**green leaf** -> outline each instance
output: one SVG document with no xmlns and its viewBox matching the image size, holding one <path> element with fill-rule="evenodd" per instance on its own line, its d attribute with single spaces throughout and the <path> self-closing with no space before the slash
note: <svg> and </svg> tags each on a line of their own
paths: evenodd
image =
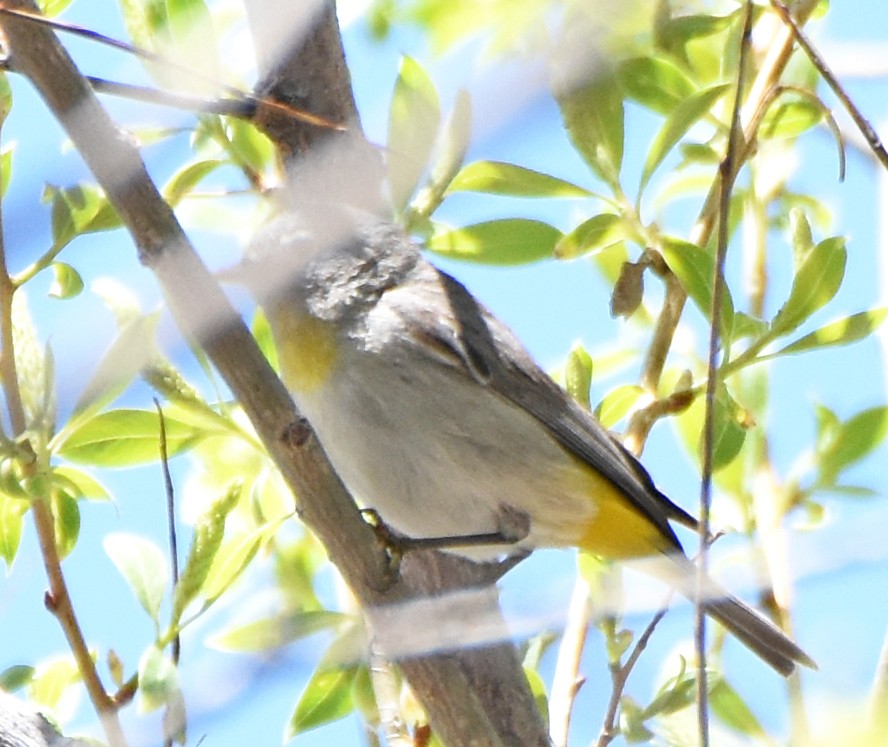
<svg viewBox="0 0 888 747">
<path fill-rule="evenodd" d="M 655 136 L 648 152 L 642 172 L 638 194 L 641 195 L 655 171 L 675 145 L 687 134 L 690 128 L 711 112 L 716 103 L 729 89 L 729 84 L 720 84 L 699 91 L 678 104 L 671 113 Z"/>
<path fill-rule="evenodd" d="M 696 90 L 696 86 L 683 70 L 668 59 L 650 56 L 630 58 L 620 63 L 617 74 L 621 85 L 627 96 L 645 107 L 661 114 L 667 114 L 679 103 L 691 97 Z"/>
<path fill-rule="evenodd" d="M 215 556 L 202 590 L 208 605 L 220 597 L 229 586 L 239 577 L 262 546 L 274 536 L 280 526 L 290 516 L 283 516 L 249 532 L 236 536 L 222 544 Z"/>
<path fill-rule="evenodd" d="M 143 654 L 139 661 L 138 672 L 139 694 L 139 712 L 144 713 L 149 712 L 161 707 L 172 701 L 180 691 L 176 666 L 168 656 L 156 646 L 150 646 Z"/>
<path fill-rule="evenodd" d="M 259 174 L 264 173 L 274 161 L 275 155 L 275 150 L 271 140 L 252 123 L 233 117 L 224 119 L 227 144 L 226 151 L 235 163 Z"/>
<path fill-rule="evenodd" d="M 36 705 L 52 710 L 56 709 L 65 696 L 70 694 L 72 685 L 82 689 L 80 674 L 73 659 L 70 655 L 46 662 L 42 662 L 28 684 L 28 699 Z"/>
<path fill-rule="evenodd" d="M 302 694 L 291 717 L 285 736 L 287 741 L 304 732 L 348 715 L 353 710 L 352 693 L 352 683 L 356 673 L 356 668 L 343 668 L 339 669 L 319 669 L 314 673 Z"/>
<path fill-rule="evenodd" d="M 159 457 L 159 442 L 160 426 L 157 411 L 119 409 L 101 413 L 77 422 L 56 448 L 56 454 L 74 462 L 106 467 L 123 467 L 157 461 Z M 203 434 L 194 427 L 167 416 L 165 422 L 168 455 L 173 456 L 193 446 Z"/>
<path fill-rule="evenodd" d="M 603 71 L 587 83 L 556 93 L 565 127 L 574 146 L 594 173 L 609 185 L 618 185 L 623 156 L 624 132 L 624 119 L 623 96 L 615 75 L 610 71 Z"/>
<path fill-rule="evenodd" d="M 779 139 L 796 137 L 819 124 L 824 120 L 824 108 L 806 97 L 790 100 L 782 98 L 772 104 L 765 115 L 758 130 L 760 137 L 767 139 Z"/>
<path fill-rule="evenodd" d="M 752 316 L 741 311 L 737 311 L 734 316 L 734 324 L 732 332 L 732 340 L 735 341 L 746 338 L 758 338 L 767 333 L 770 325 L 764 320 Z"/>
<path fill-rule="evenodd" d="M 629 237 L 625 223 L 620 216 L 612 213 L 603 213 L 586 220 L 559 240 L 554 249 L 554 256 L 559 259 L 571 259 L 603 249 Z"/>
<path fill-rule="evenodd" d="M 740 424 L 740 408 L 723 384 L 717 389 L 714 417 L 712 464 L 713 471 L 719 470 L 729 465 L 739 454 L 745 441 L 746 435 L 746 429 Z M 701 431 L 701 448 L 703 443 Z"/>
<path fill-rule="evenodd" d="M 512 164 L 495 161 L 476 161 L 464 167 L 455 177 L 448 188 L 449 192 L 461 191 L 480 192 L 504 196 L 546 198 L 574 198 L 588 197 L 592 195 L 589 191 L 575 184 L 547 174 Z"/>
<path fill-rule="evenodd" d="M 888 434 L 888 406 L 879 406 L 862 411 L 846 421 L 827 429 L 821 429 L 821 434 L 817 446 L 817 466 L 820 474 L 819 481 L 823 486 L 834 484 L 841 472 L 862 459 L 880 445 Z"/>
<path fill-rule="evenodd" d="M 789 297 L 776 315 L 771 324 L 771 335 L 775 337 L 785 335 L 795 329 L 833 298 L 841 285 L 844 275 L 847 254 L 843 237 L 832 237 L 820 242 L 807 254 L 795 275 Z"/>
<path fill-rule="evenodd" d="M 393 204 L 399 212 L 403 210 L 417 186 L 422 175 L 426 169 L 437 135 L 441 119 L 438 95 L 431 80 L 418 62 L 406 55 L 402 60 L 390 107 L 387 140 L 389 170 L 388 177 Z"/>
<path fill-rule="evenodd" d="M 636 404 L 645 393 L 642 387 L 635 385 L 621 385 L 610 392 L 604 397 L 596 408 L 595 413 L 602 425 L 608 429 L 613 428 Z"/>
<path fill-rule="evenodd" d="M 111 533 L 104 538 L 103 545 L 107 554 L 127 582 L 139 602 L 155 624 L 159 626 L 159 611 L 167 585 L 169 574 L 165 557 L 153 542 L 129 533 Z"/>
<path fill-rule="evenodd" d="M 38 5 L 43 15 L 49 18 L 57 17 L 60 14 L 71 4 L 72 0 L 39 0 Z"/>
<path fill-rule="evenodd" d="M 888 314 L 888 307 L 883 307 L 854 314 L 834 321 L 802 337 L 786 346 L 773 355 L 793 354 L 814 349 L 846 345 L 860 340 L 872 334 L 884 321 Z"/>
<path fill-rule="evenodd" d="M 0 150 L 0 197 L 5 196 L 11 180 L 12 175 L 13 155 L 15 148 L 15 142 L 7 145 Z M 0 81 L 5 81 L 5 76 L 1 76 Z M 2 117 L 0 117 L 0 122 L 2 122 Z"/>
<path fill-rule="evenodd" d="M 13 665 L 0 672 L 0 689 L 6 692 L 12 692 L 28 685 L 33 678 L 36 671 L 34 667 L 26 665 Z"/>
<path fill-rule="evenodd" d="M 219 650 L 233 652 L 254 653 L 271 651 L 321 631 L 335 628 L 348 618 L 346 614 L 325 610 L 313 610 L 303 612 L 289 613 L 259 620 L 232 628 L 212 638 L 211 645 Z"/>
<path fill-rule="evenodd" d="M 157 325 L 160 317 L 159 312 L 146 316 L 138 316 L 128 322 L 123 323 L 116 338 L 100 360 L 92 377 L 81 394 L 75 406 L 75 412 L 78 416 L 96 412 L 109 404 L 120 395 L 147 364 L 152 357 L 158 354 L 155 342 Z"/>
<path fill-rule="evenodd" d="M 69 188 L 59 188 L 52 185 L 45 186 L 42 200 L 51 204 L 53 249 L 57 250 L 65 246 L 79 235 L 113 229 L 121 225 L 120 219 L 102 191 L 91 185 L 80 184 Z"/>
<path fill-rule="evenodd" d="M 167 202 L 174 207 L 181 201 L 183 197 L 187 196 L 202 179 L 224 164 L 224 161 L 217 159 L 207 159 L 188 164 L 176 171 L 163 188 L 163 194 Z"/>
<path fill-rule="evenodd" d="M 712 254 L 691 243 L 669 237 L 665 237 L 662 244 L 663 257 L 690 297 L 701 311 L 707 320 L 711 319 L 714 273 L 714 258 Z M 734 307 L 729 288 L 726 284 L 723 286 L 721 315 L 723 340 L 727 341 L 733 338 L 733 327 Z"/>
<path fill-rule="evenodd" d="M 444 199 L 463 163 L 470 142 L 472 113 L 470 96 L 464 88 L 459 90 L 453 108 L 444 125 L 442 133 L 436 146 L 436 154 L 427 182 L 416 194 L 410 205 L 405 218 L 407 227 L 411 228 L 420 225 L 432 215 Z"/>
<path fill-rule="evenodd" d="M 186 607 L 201 591 L 223 539 L 227 516 L 237 504 L 243 492 L 241 481 L 236 481 L 223 496 L 213 502 L 205 513 L 200 516 L 195 524 L 191 544 L 186 563 L 174 589 L 171 622 L 177 625 Z"/>
<path fill-rule="evenodd" d="M 82 292 L 84 285 L 82 278 L 78 272 L 71 266 L 65 263 L 59 262 L 53 262 L 51 265 L 54 275 L 54 280 L 49 291 L 49 296 L 59 299 L 69 299 L 78 295 Z"/>
<path fill-rule="evenodd" d="M 722 678 L 718 678 L 709 690 L 709 699 L 713 711 L 720 720 L 735 730 L 748 736 L 766 738 L 766 734 L 763 728 L 749 707 L 736 690 Z"/>
<path fill-rule="evenodd" d="M 565 389 L 569 395 L 586 409 L 590 409 L 590 389 L 592 377 L 593 365 L 592 358 L 581 344 L 576 343 L 572 348 L 568 356 L 564 371 Z"/>
<path fill-rule="evenodd" d="M 80 512 L 78 503 L 76 499 L 64 491 L 55 491 L 52 497 L 52 504 L 56 544 L 61 558 L 65 558 L 73 549 L 78 539 L 80 528 Z"/>
<path fill-rule="evenodd" d="M 0 554 L 6 563 L 7 571 L 10 570 L 19 549 L 23 526 L 23 518 L 29 506 L 28 502 L 0 493 Z"/>
<path fill-rule="evenodd" d="M 80 497 L 97 500 L 110 500 L 110 494 L 97 480 L 90 475 L 70 465 L 60 465 L 53 468 L 53 482 L 57 484 L 67 482 L 74 489 L 68 491 Z"/>
<path fill-rule="evenodd" d="M 517 218 L 490 221 L 439 232 L 432 236 L 428 243 L 429 249 L 446 257 L 494 265 L 515 265 L 529 263 L 550 257 L 556 244 L 563 234 L 548 223 L 528 219 Z"/>
</svg>

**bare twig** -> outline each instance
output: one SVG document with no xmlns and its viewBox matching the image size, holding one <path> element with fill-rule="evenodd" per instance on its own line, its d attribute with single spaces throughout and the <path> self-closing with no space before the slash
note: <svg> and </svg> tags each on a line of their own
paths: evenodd
<svg viewBox="0 0 888 747">
<path fill-rule="evenodd" d="M 567 624 L 564 629 L 559 647 L 549 700 L 549 733 L 554 747 L 567 747 L 571 717 L 576 696 L 582 683 L 580 675 L 580 663 L 589 627 L 589 588 L 585 580 L 579 574 L 575 582 L 567 618 Z"/>
<path fill-rule="evenodd" d="M 806 54 L 821 76 L 828 84 L 847 111 L 868 143 L 871 150 L 884 168 L 888 170 L 888 153 L 875 130 L 851 99 L 824 59 L 810 41 L 804 31 L 781 0 L 771 0 L 772 6 L 783 21 L 791 31 L 796 41 Z"/>
</svg>

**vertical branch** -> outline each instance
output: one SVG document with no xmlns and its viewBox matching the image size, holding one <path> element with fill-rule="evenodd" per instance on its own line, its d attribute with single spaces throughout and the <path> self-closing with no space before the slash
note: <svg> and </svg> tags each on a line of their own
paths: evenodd
<svg viewBox="0 0 888 747">
<path fill-rule="evenodd" d="M 752 0 L 746 3 L 738 60 L 738 73 L 726 154 L 720 165 L 717 244 L 714 266 L 713 287 L 705 398 L 705 409 L 702 439 L 702 470 L 700 501 L 698 569 L 695 605 L 695 644 L 698 662 L 697 692 L 698 720 L 698 735 L 700 747 L 707 747 L 709 743 L 708 684 L 706 668 L 705 608 L 702 594 L 708 578 L 708 551 L 710 540 L 710 521 L 717 393 L 719 384 L 718 363 L 721 336 L 722 304 L 725 292 L 724 270 L 729 239 L 729 218 L 732 188 L 742 162 L 741 153 L 744 143 L 740 116 L 744 94 L 747 63 L 752 31 Z"/>
</svg>

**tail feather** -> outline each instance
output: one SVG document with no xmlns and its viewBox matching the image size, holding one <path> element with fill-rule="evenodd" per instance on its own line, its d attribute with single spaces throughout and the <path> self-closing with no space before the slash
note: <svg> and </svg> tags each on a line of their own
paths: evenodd
<svg viewBox="0 0 888 747">
<path fill-rule="evenodd" d="M 799 664 L 816 670 L 816 663 L 776 625 L 760 613 L 729 593 L 710 578 L 701 590 L 705 612 L 722 625 L 748 648 L 783 676 L 789 676 Z M 683 555 L 669 555 L 667 560 L 662 557 L 654 562 L 646 561 L 639 568 L 662 579 L 691 600 L 695 599 L 697 588 L 697 567 Z"/>
<path fill-rule="evenodd" d="M 712 598 L 704 604 L 704 610 L 764 661 L 784 676 L 792 674 L 798 664 L 817 669 L 816 664 L 805 652 L 771 621 L 735 597 L 726 594 L 719 598 Z"/>
</svg>

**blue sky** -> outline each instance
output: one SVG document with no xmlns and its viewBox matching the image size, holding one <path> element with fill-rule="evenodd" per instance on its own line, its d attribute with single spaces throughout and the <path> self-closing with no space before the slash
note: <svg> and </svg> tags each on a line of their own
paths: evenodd
<svg viewBox="0 0 888 747">
<path fill-rule="evenodd" d="M 831 704 L 865 694 L 888 622 L 888 597 L 885 593 L 885 495 L 859 503 L 831 501 L 832 519 L 825 529 L 793 536 L 798 577 L 796 615 L 798 638 L 822 666 L 820 673 L 805 675 L 806 691 L 813 700 Z M 388 99 L 402 51 L 424 61 L 447 105 L 459 85 L 475 91 L 476 118 L 481 124 L 469 158 L 496 158 L 543 170 L 587 185 L 591 182 L 566 143 L 554 105 L 543 94 L 522 96 L 522 105 L 492 96 L 527 73 L 515 67 L 483 69 L 466 55 L 432 59 L 417 35 L 401 34 L 383 46 L 371 41 L 358 21 L 346 30 L 345 40 L 363 120 L 371 140 L 384 141 Z M 195 715 L 192 738 L 207 734 L 207 744 L 278 744 L 291 707 L 316 656 L 317 640 L 297 645 L 264 662 L 209 654 L 202 646 L 201 636 L 243 607 L 262 604 L 261 572 L 228 608 L 185 639 L 186 693 Z M 623 343 L 632 326 L 609 319 L 606 288 L 589 264 L 578 261 L 504 269 L 442 263 L 510 324 L 544 365 L 555 366 L 577 339 L 594 353 Z M 102 550 L 99 539 L 109 531 L 128 530 L 159 538 L 164 534 L 161 478 L 155 469 L 111 474 L 106 480 L 119 499 L 118 506 L 89 506 L 84 512 L 84 536 L 66 566 L 87 638 L 103 650 L 113 647 L 133 661 L 151 635 L 150 626 Z M 775 390 L 770 426 L 775 464 L 784 472 L 793 469 L 814 433 L 813 402 L 825 402 L 844 417 L 885 400 L 882 347 L 875 340 L 846 349 L 783 361 L 772 366 Z M 824 133 L 807 135 L 796 177 L 800 190 L 814 190 L 834 211 L 836 232 L 850 235 L 848 283 L 820 322 L 885 302 L 885 244 L 879 245 L 879 196 L 872 162 L 851 153 L 845 184 L 837 184 L 834 148 Z M 69 184 L 83 173 L 76 155 L 59 150 L 59 135 L 21 81 L 16 82 L 16 112 L 4 132 L 4 142 L 17 141 L 15 180 L 3 213 L 7 244 L 26 259 L 47 242 L 49 230 L 32 216 L 43 182 Z M 12 574 L 0 580 L 0 639 L 23 641 L 21 648 L 2 650 L 0 668 L 64 652 L 62 636 L 42 605 L 44 582 L 33 535 L 29 530 Z M 59 397 L 69 407 L 89 377 L 93 363 L 114 335 L 114 322 L 97 299 L 82 298 L 76 308 L 41 298 L 39 285 L 30 293 L 39 330 L 50 337 L 66 379 Z M 547 621 L 562 619 L 572 586 L 572 553 L 541 552 L 504 580 L 504 605 L 517 626 L 543 611 Z M 159 302 L 150 273 L 138 266 L 130 241 L 119 232 L 71 248 L 71 259 L 89 280 L 112 272 L 135 286 L 147 309 Z M 834 44 L 879 41 L 888 20 L 888 11 L 880 0 L 833 0 L 828 18 L 817 26 L 816 38 L 828 52 Z M 667 423 L 655 428 L 644 460 L 663 489 L 691 510 L 698 492 L 692 467 Z M 729 649 L 727 664 L 732 679 L 768 727 L 779 732 L 785 723 L 780 683 L 735 645 Z M 534 211 L 565 228 L 577 207 L 568 203 L 537 205 L 471 199 L 445 206 L 444 215 L 455 223 Z M 687 606 L 669 615 L 629 690 L 643 701 L 664 655 L 680 640 L 689 640 L 691 613 Z M 79 41 L 70 44 L 87 70 L 126 80 L 139 75 L 136 64 Z M 65 18 L 122 37 L 115 4 L 79 0 Z M 876 125 L 887 117 L 885 79 L 850 81 L 848 89 Z M 197 231 L 194 238 L 211 263 L 222 264 L 234 256 L 239 238 Z M 577 712 L 577 744 L 596 733 L 602 698 L 587 686 Z M 112 108 L 123 123 L 184 120 L 184 116 L 113 102 Z M 626 169 L 641 163 L 653 123 L 635 112 Z M 358 743 L 356 725 L 348 720 L 296 744 Z M 883 490 L 885 448 L 855 469 L 858 482 Z M 148 149 L 152 169 L 160 178 L 174 168 L 181 146 Z M 135 744 L 156 744 L 156 719 L 126 717 Z M 598 639 L 591 640 L 585 667 L 596 684 L 606 676 Z M 186 350 L 167 320 L 161 333 L 175 355 L 185 357 Z M 87 729 L 93 716 L 82 708 L 73 724 Z M 596 381 L 593 396 L 601 397 L 616 381 Z M 145 405 L 147 391 L 137 388 L 127 399 Z M 189 464 L 179 459 L 174 475 L 183 481 Z M 647 618 L 638 613 L 627 622 L 642 626 Z M 621 371 L 619 380 L 632 381 L 633 371 Z M 215 685 L 230 681 L 232 694 Z"/>
</svg>

